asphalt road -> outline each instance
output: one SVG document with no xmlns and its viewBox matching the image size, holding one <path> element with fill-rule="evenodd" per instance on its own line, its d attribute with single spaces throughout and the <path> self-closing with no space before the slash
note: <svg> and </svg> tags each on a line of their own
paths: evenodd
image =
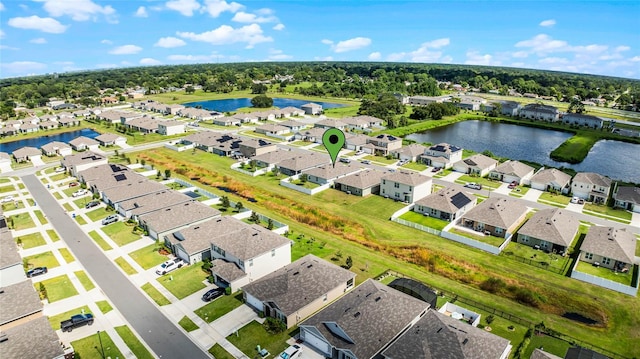
<svg viewBox="0 0 640 359">
<path fill-rule="evenodd" d="M 192 359 L 211 357 L 193 342 L 173 323 L 137 288 L 128 279 L 104 254 L 67 214 L 45 187 L 32 173 L 21 178 L 24 183 L 57 232 L 112 303 L 120 312 L 148 345 L 160 358 L 187 358 Z"/>
</svg>

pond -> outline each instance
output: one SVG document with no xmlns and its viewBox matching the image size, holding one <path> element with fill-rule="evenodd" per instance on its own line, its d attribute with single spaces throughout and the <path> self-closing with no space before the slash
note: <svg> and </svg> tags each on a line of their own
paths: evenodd
<svg viewBox="0 0 640 359">
<path fill-rule="evenodd" d="M 82 136 L 90 138 L 95 138 L 101 134 L 91 129 L 86 128 L 84 129 L 78 130 L 56 134 L 42 136 L 24 139 L 0 144 L 0 152 L 12 153 L 15 150 L 27 146 L 38 148 L 52 141 L 57 141 L 67 143 L 77 137 Z"/>
<path fill-rule="evenodd" d="M 423 132 L 409 135 L 405 138 L 422 143 L 438 143 L 445 142 L 478 152 L 488 150 L 497 156 L 520 160 L 526 160 L 550 166 L 571 168 L 581 172 L 596 172 L 618 180 L 640 183 L 640 156 L 631 154 L 640 154 L 640 145 L 618 141 L 602 140 L 596 143 L 582 163 L 574 164 L 554 161 L 549 157 L 549 153 L 573 134 L 566 132 L 521 126 L 510 124 L 472 120 L 457 123 Z"/>
<path fill-rule="evenodd" d="M 251 107 L 251 98 L 236 98 L 232 99 L 210 100 L 185 103 L 182 105 L 189 107 L 203 106 L 201 107 L 208 110 L 223 112 L 229 112 L 237 110 L 238 108 Z M 343 104 L 293 99 L 285 98 L 273 98 L 273 105 L 279 108 L 290 107 L 288 106 L 300 108 L 303 105 L 312 102 L 323 106 L 323 109 L 344 107 L 349 106 Z"/>
</svg>

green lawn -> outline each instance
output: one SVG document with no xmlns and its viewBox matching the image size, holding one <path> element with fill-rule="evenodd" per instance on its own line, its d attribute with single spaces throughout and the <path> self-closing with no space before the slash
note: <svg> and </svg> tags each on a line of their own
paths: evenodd
<svg viewBox="0 0 640 359">
<path fill-rule="evenodd" d="M 52 241 L 55 242 L 59 240 L 60 240 L 60 238 L 55 230 L 51 229 L 49 229 L 46 231 Z"/>
<path fill-rule="evenodd" d="M 74 210 L 74 208 L 68 203 L 64 203 L 63 205 L 64 209 L 68 212 L 73 212 Z"/>
<path fill-rule="evenodd" d="M 544 351 L 558 356 L 563 359 L 567 351 L 571 346 L 571 344 L 565 341 L 548 336 L 543 334 L 537 336 L 534 332 L 523 358 L 530 358 L 531 354 L 535 349 L 540 348 L 544 348 Z"/>
<path fill-rule="evenodd" d="M 321 186 L 317 184 L 309 181 L 303 182 L 300 180 L 291 180 L 290 183 L 293 184 L 294 184 L 307 189 L 313 189 Z"/>
<path fill-rule="evenodd" d="M 53 192 L 53 196 L 58 200 L 62 200 L 63 199 L 62 195 L 58 192 Z"/>
<path fill-rule="evenodd" d="M 137 272 L 123 257 L 119 257 L 114 260 L 118 266 L 120 266 L 127 275 L 130 275 L 137 274 Z"/>
<path fill-rule="evenodd" d="M 104 349 L 104 358 L 125 358 L 113 342 L 109 335 L 103 331 L 99 331 L 98 333 L 89 336 L 82 339 L 71 342 L 76 354 L 76 358 L 102 358 L 102 349 Z M 99 334 L 101 338 L 97 338 Z"/>
<path fill-rule="evenodd" d="M 64 173 L 59 173 L 55 175 L 51 176 L 50 177 L 51 181 L 56 182 L 64 179 L 68 177 L 69 177 L 67 173 L 63 172 Z"/>
<path fill-rule="evenodd" d="M 36 232 L 29 234 L 25 235 L 15 238 L 16 243 L 21 243 L 23 249 L 27 249 L 47 244 L 44 238 L 40 232 Z"/>
<path fill-rule="evenodd" d="M 70 319 L 71 316 L 84 313 L 92 313 L 88 306 L 87 305 L 80 307 L 58 314 L 48 317 L 50 324 L 54 330 L 60 330 L 60 322 Z"/>
<path fill-rule="evenodd" d="M 125 224 L 125 222 L 119 221 L 102 227 L 103 232 L 109 236 L 118 246 L 123 246 L 137 240 L 141 238 L 141 236 L 137 234 L 132 233 L 133 226 L 129 226 Z"/>
<path fill-rule="evenodd" d="M 454 171 L 451 169 L 444 169 L 446 170 L 441 170 L 432 177 L 436 178 L 440 178 L 445 177 Z"/>
<path fill-rule="evenodd" d="M 186 316 L 184 316 L 179 322 L 178 324 L 186 331 L 189 332 L 199 329 L 199 328 L 191 319 Z"/>
<path fill-rule="evenodd" d="M 34 283 L 34 286 L 38 291 L 39 287 L 39 283 L 44 283 L 47 293 L 47 297 L 49 302 L 50 303 L 67 298 L 78 295 L 78 293 L 67 274 L 45 280 L 41 282 Z"/>
<path fill-rule="evenodd" d="M 502 182 L 494 180 L 484 177 L 476 177 L 468 175 L 463 175 L 456 180 L 456 183 L 464 184 L 469 183 L 477 183 L 482 185 L 484 189 L 494 189 L 499 188 Z"/>
<path fill-rule="evenodd" d="M 215 345 L 208 350 L 209 353 L 215 357 L 213 358 L 220 359 L 234 359 L 236 358 L 226 351 L 223 347 L 216 343 Z"/>
<path fill-rule="evenodd" d="M 522 197 L 529 191 L 530 187 L 518 186 L 517 187 L 510 191 L 509 194 L 510 195 L 516 197 Z"/>
<path fill-rule="evenodd" d="M 118 334 L 126 344 L 128 348 L 132 351 L 137 359 L 153 359 L 154 357 L 135 335 L 128 326 L 124 325 L 122 326 L 114 327 L 114 328 Z"/>
<path fill-rule="evenodd" d="M 231 295 L 225 295 L 195 310 L 194 313 L 208 323 L 212 322 L 230 312 L 243 304 L 243 297 L 242 292 L 238 292 Z"/>
<path fill-rule="evenodd" d="M 469 238 L 491 245 L 497 247 L 498 247 L 506 240 L 503 238 L 497 237 L 489 235 L 481 235 L 472 233 L 465 231 L 459 230 L 455 228 L 451 228 L 450 232 Z"/>
<path fill-rule="evenodd" d="M 398 218 L 400 218 L 412 222 L 428 227 L 438 230 L 441 230 L 450 223 L 446 221 L 436 218 L 428 216 L 425 216 L 419 213 L 413 211 L 409 211 Z"/>
<path fill-rule="evenodd" d="M 12 184 L 10 185 L 0 187 L 0 193 L 6 193 L 11 192 L 16 190 L 15 186 Z"/>
<path fill-rule="evenodd" d="M 75 219 L 79 225 L 83 225 L 87 224 L 86 220 L 84 219 L 85 218 L 79 215 L 77 215 L 76 214 Z"/>
<path fill-rule="evenodd" d="M 105 314 L 112 310 L 113 310 L 113 308 L 108 301 L 104 300 L 96 302 L 96 304 L 102 313 Z"/>
<path fill-rule="evenodd" d="M 179 299 L 182 299 L 205 287 L 203 282 L 209 274 L 202 270 L 201 264 L 194 264 L 192 265 L 185 266 L 156 279 L 175 296 Z"/>
<path fill-rule="evenodd" d="M 23 257 L 23 262 L 27 262 L 29 266 L 28 268 L 42 267 L 46 267 L 49 269 L 56 267 L 60 265 L 55 257 L 51 251 L 41 253 L 25 257 Z"/>
<path fill-rule="evenodd" d="M 614 209 L 608 206 L 592 204 L 586 203 L 583 208 L 586 211 L 594 212 L 606 215 L 608 216 L 615 217 L 628 221 L 632 220 L 632 214 L 627 211 L 619 209 Z"/>
<path fill-rule="evenodd" d="M 103 251 L 107 251 L 112 249 L 112 248 L 95 230 L 88 233 L 91 238 L 96 242 Z"/>
<path fill-rule="evenodd" d="M 538 202 L 543 202 L 543 201 L 555 203 L 563 206 L 563 207 L 569 204 L 571 198 L 567 196 L 557 194 L 553 194 L 545 191 L 540 196 L 538 200 Z"/>
<path fill-rule="evenodd" d="M 171 302 L 154 287 L 149 283 L 145 283 L 141 288 L 160 306 L 171 304 Z"/>
<path fill-rule="evenodd" d="M 75 261 L 75 259 L 71 253 L 68 248 L 60 248 L 59 251 L 61 255 L 62 255 L 66 262 L 66 263 L 70 263 L 74 261 Z"/>
<path fill-rule="evenodd" d="M 569 256 L 562 257 L 556 254 L 549 253 L 548 254 L 541 250 L 537 250 L 529 246 L 511 241 L 506 247 L 500 255 L 508 255 L 509 253 L 536 262 L 541 263 L 541 266 L 546 266 L 542 262 L 547 264 L 549 268 L 559 273 L 564 269 L 565 271 L 569 269 L 569 264 L 571 260 Z M 524 263 L 519 261 L 518 261 L 520 263 Z"/>
<path fill-rule="evenodd" d="M 129 253 L 130 257 L 146 270 L 156 266 L 162 263 L 168 259 L 166 255 L 159 254 L 157 244 L 151 244 L 150 246 L 144 247 L 133 252 Z"/>
<path fill-rule="evenodd" d="M 606 279 L 626 285 L 631 287 L 632 275 L 633 270 L 628 271 L 627 273 L 623 273 L 615 272 L 610 269 L 602 267 L 596 267 L 589 263 L 579 261 L 579 262 L 575 270 L 584 273 L 592 275 Z"/>
<path fill-rule="evenodd" d="M 90 219 L 90 220 L 94 222 L 103 219 L 109 215 L 114 214 L 114 210 L 108 211 L 105 207 L 102 207 L 95 209 L 84 214 Z"/>
<path fill-rule="evenodd" d="M 2 204 L 2 210 L 6 212 L 7 211 L 24 208 L 24 204 L 22 200 L 18 200 L 17 203 L 17 207 L 16 205 L 16 201 L 13 201 L 5 203 Z"/>
<path fill-rule="evenodd" d="M 595 143 L 599 140 L 599 136 L 588 133 L 578 133 L 569 138 L 549 154 L 551 158 L 557 161 L 573 163 L 581 163 Z"/>
<path fill-rule="evenodd" d="M 363 159 L 369 160 L 373 162 L 376 162 L 387 165 L 391 164 L 395 164 L 399 160 L 397 159 L 391 158 L 393 159 L 387 159 L 386 157 L 370 155 L 366 155 Z"/>
<path fill-rule="evenodd" d="M 415 170 L 420 172 L 425 170 L 429 167 L 428 166 L 422 163 L 412 162 L 409 163 L 402 166 L 404 168 Z"/>
<path fill-rule="evenodd" d="M 9 217 L 8 222 L 12 224 L 11 228 L 15 230 L 20 230 L 35 227 L 35 224 L 28 212 L 17 214 Z"/>
<path fill-rule="evenodd" d="M 35 210 L 34 213 L 38 219 L 41 224 L 43 225 L 48 223 L 48 221 L 45 217 L 43 213 L 39 210 Z"/>
<path fill-rule="evenodd" d="M 83 286 L 86 291 L 89 291 L 96 287 L 95 286 L 93 282 L 91 280 L 86 273 L 87 272 L 80 270 L 82 271 L 75 271 L 74 273 Z"/>
<path fill-rule="evenodd" d="M 272 357 L 276 357 L 284 350 L 288 347 L 287 340 L 295 335 L 299 330 L 296 326 L 278 334 L 271 334 L 266 331 L 261 324 L 256 321 L 253 321 L 238 330 L 237 334 L 233 333 L 227 337 L 230 342 L 250 358 L 256 357 L 257 351 L 256 346 L 259 345 L 268 351 Z"/>
<path fill-rule="evenodd" d="M 68 197 L 73 198 L 73 193 L 81 189 L 81 186 L 76 186 L 74 187 L 70 187 L 62 190 L 63 193 Z M 85 197 L 92 198 L 88 195 L 91 193 L 87 193 L 82 197 Z"/>
</svg>

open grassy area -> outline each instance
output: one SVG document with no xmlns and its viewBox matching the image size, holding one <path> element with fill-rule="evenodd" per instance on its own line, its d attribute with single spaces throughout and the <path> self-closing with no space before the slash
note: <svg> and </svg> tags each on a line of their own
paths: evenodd
<svg viewBox="0 0 640 359">
<path fill-rule="evenodd" d="M 497 247 L 498 247 L 506 240 L 503 238 L 497 237 L 490 235 L 485 235 L 477 234 L 466 231 L 460 230 L 452 227 L 449 231 L 456 234 L 469 238 L 491 245 Z"/>
<path fill-rule="evenodd" d="M 100 248 L 104 251 L 112 250 L 112 248 L 95 230 L 88 233 L 91 238 L 97 243 Z"/>
<path fill-rule="evenodd" d="M 51 229 L 49 229 L 46 231 L 52 241 L 55 242 L 59 240 L 60 240 L 60 238 L 55 230 Z"/>
<path fill-rule="evenodd" d="M 21 244 L 23 249 L 27 249 L 37 247 L 46 244 L 46 242 L 44 238 L 40 232 L 37 232 L 29 234 L 14 238 L 17 244 Z"/>
<path fill-rule="evenodd" d="M 329 259 L 339 251 L 344 257 L 352 256 L 358 282 L 378 275 L 388 268 L 417 279 L 434 288 L 452 291 L 498 309 L 537 323 L 543 321 L 550 328 L 630 357 L 640 355 L 640 349 L 635 349 L 634 343 L 640 340 L 640 333 L 632 329 L 640 327 L 640 301 L 629 301 L 628 296 L 618 293 L 607 293 L 607 301 L 593 298 L 601 298 L 602 288 L 549 273 L 542 269 L 515 263 L 511 259 L 493 255 L 389 221 L 389 215 L 402 206 L 378 196 L 361 197 L 351 196 L 332 190 L 324 191 L 316 196 L 300 196 L 299 192 L 284 188 L 266 176 L 255 177 L 243 176 L 228 168 L 234 160 L 198 151 L 193 154 L 176 152 L 166 149 L 155 149 L 131 154 L 131 158 L 140 157 L 159 166 L 169 167 L 175 176 L 188 180 L 193 177 L 199 178 L 198 185 L 217 194 L 226 194 L 233 201 L 241 200 L 246 206 L 276 220 L 286 222 L 295 234 L 305 233 L 305 238 L 314 238 L 315 243 L 326 243 L 325 247 L 336 250 L 321 258 Z M 501 279 L 513 286 L 530 290 L 544 300 L 537 303 L 535 307 L 517 302 L 511 293 L 505 292 L 494 294 L 481 290 L 478 285 L 489 278 Z M 601 327 L 586 326 L 557 314 L 565 312 L 576 312 L 599 320 Z M 428 271 L 425 264 L 417 260 L 419 252 L 436 259 L 436 265 L 432 272 Z M 233 194 L 217 190 L 214 186 L 223 186 L 233 189 Z M 248 197 L 257 199 L 255 203 L 247 202 Z M 317 250 L 318 246 L 311 246 L 311 250 Z"/>
<path fill-rule="evenodd" d="M 566 140 L 550 153 L 550 157 L 556 161 L 572 163 L 573 164 L 582 162 L 586 157 L 593 146 L 600 138 L 589 133 L 585 132 L 581 132 L 574 135 Z"/>
<path fill-rule="evenodd" d="M 632 270 L 630 270 L 626 273 L 615 272 L 610 269 L 602 267 L 597 267 L 589 263 L 579 261 L 579 262 L 575 270 L 584 273 L 599 277 L 630 286 L 632 281 Z"/>
<path fill-rule="evenodd" d="M 184 316 L 178 323 L 185 331 L 190 332 L 199 329 L 199 328 L 191 319 L 186 316 Z"/>
<path fill-rule="evenodd" d="M 48 223 L 48 221 L 45 217 L 43 213 L 39 210 L 35 210 L 34 213 L 41 224 L 43 225 Z"/>
<path fill-rule="evenodd" d="M 151 245 L 141 248 L 133 252 L 129 253 L 130 257 L 136 261 L 140 266 L 146 270 L 156 266 L 162 263 L 168 259 L 166 255 L 159 254 L 157 245 L 152 243 Z"/>
<path fill-rule="evenodd" d="M 93 282 L 91 280 L 86 273 L 87 272 L 80 270 L 82 271 L 75 271 L 74 273 L 83 286 L 86 291 L 89 291 L 96 287 L 95 286 Z"/>
<path fill-rule="evenodd" d="M 464 184 L 469 183 L 477 183 L 482 185 L 484 189 L 490 189 L 488 190 L 499 188 L 502 182 L 494 180 L 484 177 L 476 177 L 468 175 L 463 175 L 456 180 L 456 183 Z"/>
<path fill-rule="evenodd" d="M 224 295 L 195 310 L 194 313 L 208 323 L 212 322 L 230 312 L 243 304 L 243 297 L 242 292 L 238 292 L 231 295 Z"/>
<path fill-rule="evenodd" d="M 15 186 L 12 184 L 10 185 L 8 185 L 0 187 L 0 193 L 6 193 L 11 192 L 16 190 Z"/>
<path fill-rule="evenodd" d="M 523 358 L 530 358 L 531 354 L 535 349 L 540 348 L 544 348 L 544 351 L 558 356 L 563 359 L 567 351 L 572 345 L 568 342 L 546 335 L 542 334 L 535 334 L 535 331 L 525 352 Z"/>
<path fill-rule="evenodd" d="M 138 274 L 137 273 L 137 272 L 123 257 L 119 257 L 114 260 L 117 265 L 128 275 Z"/>
<path fill-rule="evenodd" d="M 179 299 L 182 299 L 205 287 L 203 282 L 209 274 L 202 270 L 202 266 L 199 264 L 195 264 L 182 267 L 159 278 L 157 280 L 175 296 Z"/>
<path fill-rule="evenodd" d="M 368 155 L 363 157 L 363 159 L 370 160 L 370 161 L 380 163 L 385 165 L 394 164 L 399 161 L 396 159 L 387 159 L 386 157 L 380 156 Z"/>
<path fill-rule="evenodd" d="M 291 180 L 290 183 L 308 189 L 313 189 L 318 187 L 321 186 L 317 184 L 309 181 L 302 182 L 301 180 Z"/>
<path fill-rule="evenodd" d="M 250 358 L 254 357 L 258 354 L 256 347 L 258 345 L 267 350 L 271 356 L 276 357 L 284 350 L 288 347 L 287 340 L 295 335 L 299 330 L 296 326 L 278 334 L 271 334 L 267 332 L 261 324 L 256 321 L 253 321 L 238 330 L 237 334 L 233 333 L 227 337 L 230 342 Z"/>
<path fill-rule="evenodd" d="M 27 211 L 26 213 L 21 213 L 10 216 L 8 219 L 9 226 L 11 229 L 18 230 L 26 229 L 35 227 L 35 223 Z"/>
<path fill-rule="evenodd" d="M 125 325 L 121 326 L 114 327 L 119 336 L 120 336 L 127 346 L 134 354 L 137 359 L 153 359 L 154 357 L 149 351 L 135 335 L 128 326 Z"/>
<path fill-rule="evenodd" d="M 571 199 L 570 197 L 558 194 L 554 194 L 549 192 L 543 192 L 538 199 L 538 202 L 548 202 L 555 203 L 563 207 L 569 204 Z"/>
<path fill-rule="evenodd" d="M 79 215 L 76 215 L 75 218 L 76 222 L 80 225 L 84 225 L 87 224 L 87 221 L 84 219 L 85 218 Z"/>
<path fill-rule="evenodd" d="M 125 222 L 119 221 L 102 227 L 103 232 L 109 236 L 118 246 L 123 246 L 137 240 L 141 238 L 141 236 L 137 234 L 132 233 L 133 227 L 127 225 Z"/>
<path fill-rule="evenodd" d="M 10 211 L 12 210 L 24 208 L 24 204 L 23 201 L 19 200 L 20 201 L 14 201 L 3 203 L 2 206 L 1 205 L 3 211 Z M 16 204 L 17 202 L 17 206 Z"/>
<path fill-rule="evenodd" d="M 440 230 L 444 229 L 450 222 L 445 221 L 440 219 L 428 216 L 425 216 L 419 213 L 413 211 L 409 211 L 398 218 L 400 218 L 412 222 L 428 227 Z"/>
<path fill-rule="evenodd" d="M 207 351 L 211 354 L 217 359 L 232 359 L 236 358 L 226 351 L 223 347 L 216 343 L 213 347 L 212 347 Z"/>
<path fill-rule="evenodd" d="M 104 300 L 96 302 L 96 304 L 102 313 L 105 314 L 112 310 L 113 310 L 113 308 L 108 301 Z"/>
<path fill-rule="evenodd" d="M 537 250 L 532 247 L 512 241 L 506 246 L 501 255 L 507 255 L 511 254 L 539 264 L 532 264 L 542 267 L 546 267 L 560 274 L 563 274 L 570 269 L 569 265 L 571 261 L 570 257 L 568 255 L 564 257 L 551 253 L 546 253 L 541 250 Z M 526 262 L 518 261 L 521 263 L 525 263 L 530 264 Z"/>
<path fill-rule="evenodd" d="M 37 291 L 39 288 L 39 283 L 43 283 L 45 286 L 49 303 L 68 298 L 79 294 L 69 278 L 67 274 L 45 280 L 41 282 L 33 283 Z"/>
<path fill-rule="evenodd" d="M 148 283 L 147 283 L 142 286 L 141 287 L 146 294 L 150 297 L 160 306 L 171 304 L 171 302 L 155 288 L 152 284 Z"/>
<path fill-rule="evenodd" d="M 51 251 L 41 253 L 25 257 L 23 257 L 23 264 L 24 262 L 28 263 L 28 269 L 38 267 L 46 267 L 49 269 L 56 267 L 60 265 L 59 263 Z"/>
<path fill-rule="evenodd" d="M 69 177 L 67 173 L 63 172 L 64 173 L 59 173 L 55 175 L 51 176 L 50 177 L 51 181 L 56 182 L 64 179 L 68 177 Z"/>
<path fill-rule="evenodd" d="M 92 313 L 87 305 L 81 307 L 75 308 L 65 312 L 54 315 L 48 317 L 50 324 L 54 330 L 60 330 L 60 322 L 65 321 L 63 320 L 68 320 L 71 316 L 84 313 Z"/>
<path fill-rule="evenodd" d="M 60 248 L 59 251 L 63 258 L 65 259 L 66 263 L 71 263 L 76 260 L 75 259 L 71 253 L 68 248 Z"/>
<path fill-rule="evenodd" d="M 583 208 L 583 210 L 591 212 L 599 213 L 608 216 L 615 217 L 619 218 L 623 220 L 630 221 L 632 218 L 632 214 L 628 211 L 620 209 L 614 209 L 610 207 L 604 205 L 600 205 L 588 203 L 586 203 Z"/>
<path fill-rule="evenodd" d="M 113 214 L 114 212 L 113 210 L 109 211 L 105 207 L 102 207 L 95 209 L 84 214 L 93 222 L 103 219 L 109 215 Z"/>
<path fill-rule="evenodd" d="M 104 358 L 125 358 L 113 342 L 109 335 L 105 331 L 101 331 L 96 334 L 91 335 L 82 339 L 70 342 L 76 352 L 76 357 L 85 358 L 102 358 L 102 351 L 104 348 Z M 97 338 L 99 334 L 101 338 Z"/>
<path fill-rule="evenodd" d="M 421 172 L 422 171 L 426 170 L 428 167 L 428 166 L 422 163 L 412 162 L 410 162 L 402 166 L 403 168 L 410 169 Z"/>
</svg>

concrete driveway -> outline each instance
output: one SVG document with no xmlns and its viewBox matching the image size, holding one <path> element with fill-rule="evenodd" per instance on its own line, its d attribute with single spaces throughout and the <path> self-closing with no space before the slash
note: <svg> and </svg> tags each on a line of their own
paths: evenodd
<svg viewBox="0 0 640 359">
<path fill-rule="evenodd" d="M 254 320 L 261 322 L 265 319 L 260 318 L 248 305 L 244 304 L 209 324 L 218 332 L 225 337 L 233 333 L 238 329 L 244 326 Z"/>
</svg>

